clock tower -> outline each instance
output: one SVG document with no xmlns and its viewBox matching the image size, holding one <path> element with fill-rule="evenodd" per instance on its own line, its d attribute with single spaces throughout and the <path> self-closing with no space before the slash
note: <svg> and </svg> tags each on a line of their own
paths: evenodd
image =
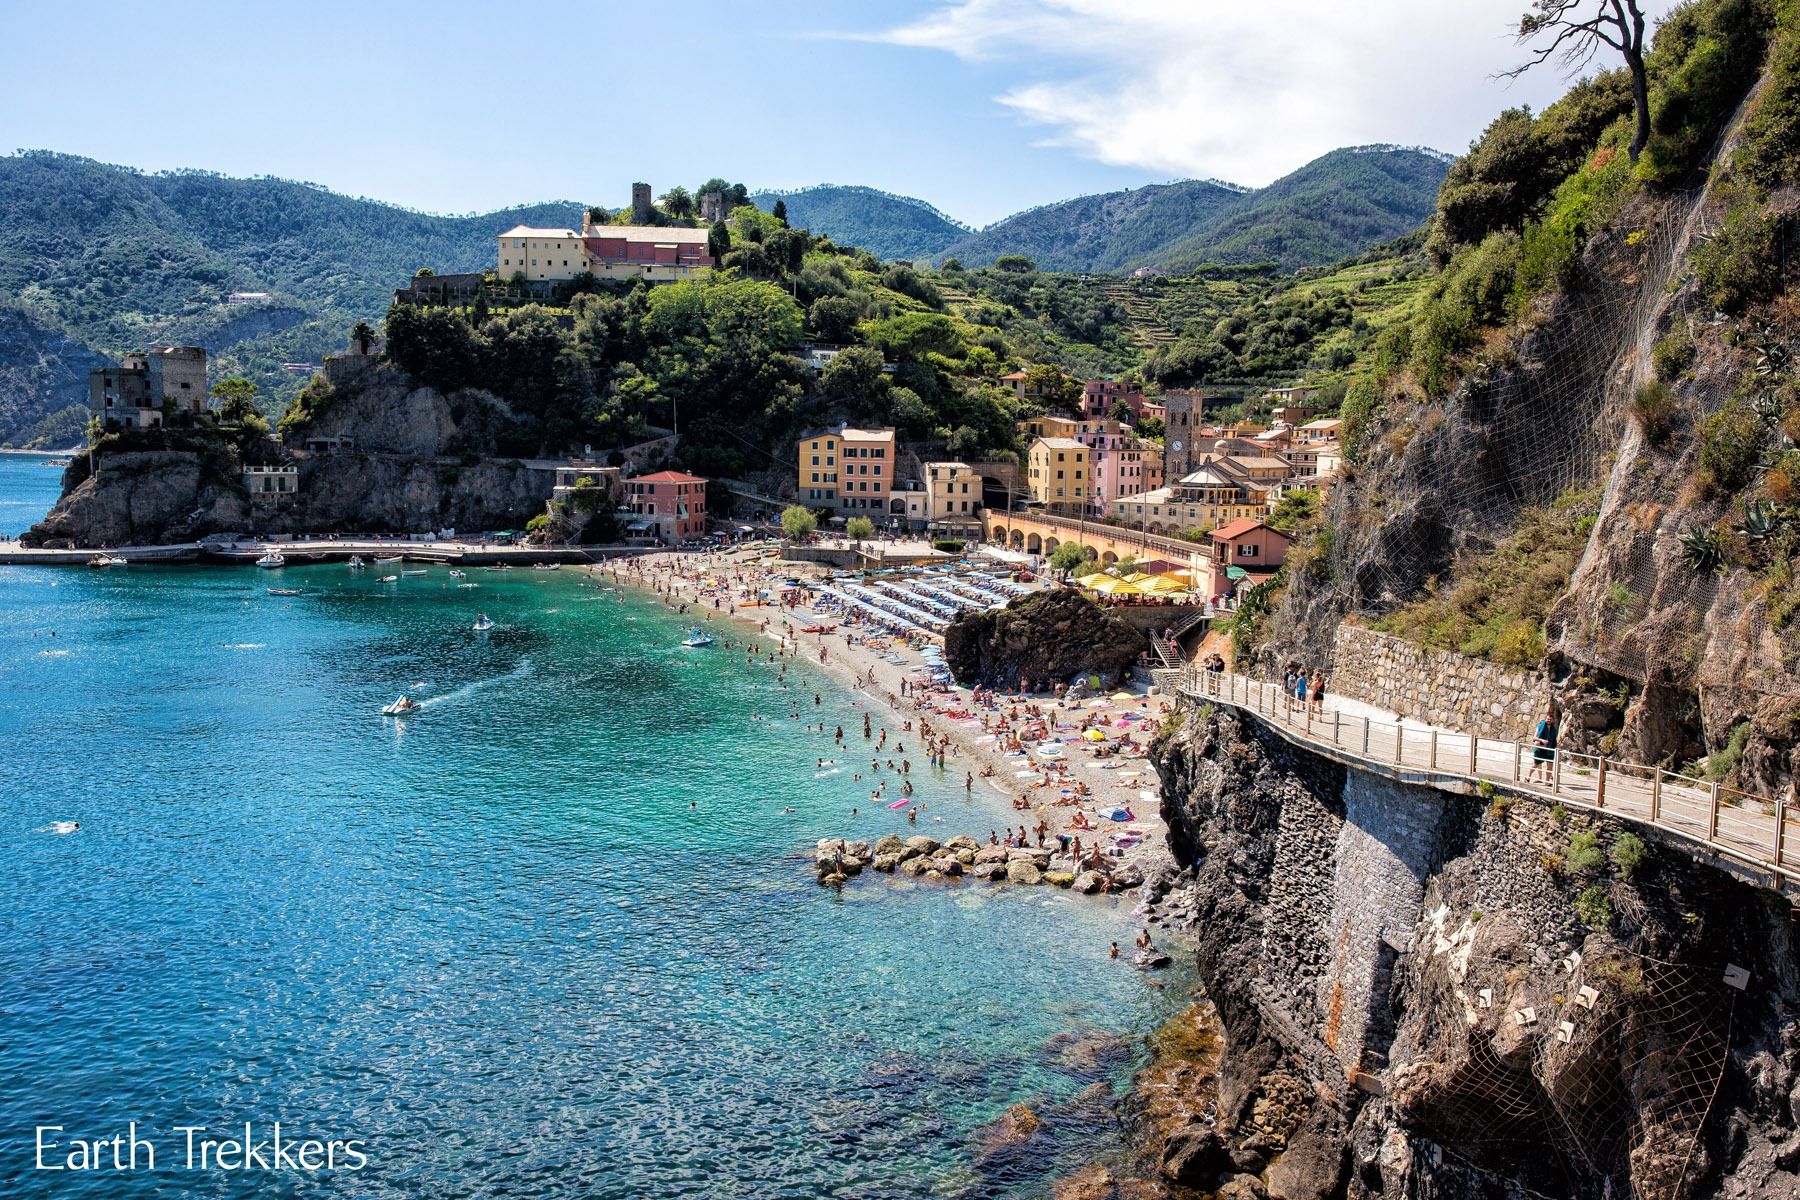
<svg viewBox="0 0 1800 1200">
<path fill-rule="evenodd" d="M 1190 389 L 1172 389 L 1165 392 L 1161 399 L 1165 409 L 1165 441 L 1163 478 L 1166 486 L 1171 486 L 1194 470 L 1197 457 L 1194 447 L 1204 423 L 1204 397 L 1197 391 Z"/>
</svg>

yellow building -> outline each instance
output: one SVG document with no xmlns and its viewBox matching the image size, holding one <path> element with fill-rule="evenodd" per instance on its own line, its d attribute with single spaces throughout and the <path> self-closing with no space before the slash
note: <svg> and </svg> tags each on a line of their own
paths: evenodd
<svg viewBox="0 0 1800 1200">
<path fill-rule="evenodd" d="M 928 497 L 926 513 L 929 522 L 960 523 L 978 520 L 982 497 L 982 479 L 968 464 L 960 462 L 933 462 L 925 464 Z"/>
<path fill-rule="evenodd" d="M 801 500 L 811 506 L 830 506 L 842 511 L 874 516 L 887 512 L 895 462 L 895 431 L 891 428 L 869 430 L 846 427 L 802 438 L 798 450 L 798 492 Z"/>
<path fill-rule="evenodd" d="M 527 280 L 568 280 L 588 269 L 586 244 L 580 234 L 570 229 L 538 228 L 520 225 L 498 236 L 498 278 L 508 281 L 521 273 Z"/>
<path fill-rule="evenodd" d="M 519 275 L 530 281 L 566 281 L 587 271 L 601 278 L 640 278 L 656 283 L 690 278 L 716 264 L 707 251 L 709 231 L 700 227 L 589 224 L 579 234 L 575 230 L 517 226 L 498 236 L 496 268 L 500 280 L 510 280 Z"/>
<path fill-rule="evenodd" d="M 1034 500 L 1053 509 L 1066 508 L 1078 510 L 1085 505 L 1090 483 L 1089 470 L 1089 449 L 1084 443 L 1068 437 L 1040 437 L 1032 442 L 1027 452 L 1027 486 Z"/>
</svg>

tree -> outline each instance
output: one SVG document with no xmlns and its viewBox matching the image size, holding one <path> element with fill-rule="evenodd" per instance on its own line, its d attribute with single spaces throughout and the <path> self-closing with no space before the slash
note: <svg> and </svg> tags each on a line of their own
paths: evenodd
<svg viewBox="0 0 1800 1200">
<path fill-rule="evenodd" d="M 1120 398 L 1115 401 L 1110 410 L 1108 415 L 1110 419 L 1124 423 L 1130 423 L 1135 419 L 1132 410 L 1124 399 Z"/>
<path fill-rule="evenodd" d="M 1087 548 L 1079 543 L 1065 542 L 1059 544 L 1049 557 L 1048 565 L 1065 576 L 1087 562 L 1088 558 Z"/>
<path fill-rule="evenodd" d="M 661 198 L 660 205 L 670 216 L 684 218 L 692 216 L 695 210 L 695 201 L 685 188 L 678 185 L 670 188 Z"/>
<path fill-rule="evenodd" d="M 373 328 L 365 321 L 359 320 L 354 327 L 351 334 L 351 340 L 357 347 L 359 354 L 367 356 L 377 336 Z"/>
<path fill-rule="evenodd" d="M 883 370 L 884 363 L 880 352 L 868 346 L 851 346 L 836 354 L 824 367 L 820 376 L 820 388 L 827 397 L 848 409 L 853 420 L 885 416 L 889 382 Z"/>
<path fill-rule="evenodd" d="M 1578 75 L 1605 45 L 1620 54 L 1630 72 L 1635 121 L 1634 133 L 1629 148 L 1629 160 L 1635 165 L 1651 134 L 1651 118 L 1644 50 L 1645 19 L 1638 0 L 1533 0 L 1531 8 L 1521 18 L 1516 41 L 1523 46 L 1547 36 L 1526 62 L 1502 75 L 1513 79 L 1551 59 L 1559 58 L 1568 76 Z"/>
<path fill-rule="evenodd" d="M 731 236 L 728 228 L 723 220 L 715 220 L 710 228 L 707 241 L 707 252 L 716 262 L 721 261 L 731 248 Z"/>
<path fill-rule="evenodd" d="M 860 516 L 851 518 L 846 524 L 846 535 L 860 546 L 860 542 L 874 536 L 875 527 L 872 521 L 867 517 Z"/>
<path fill-rule="evenodd" d="M 1021 255 L 1005 255 L 997 258 L 994 265 L 997 270 L 1018 274 L 1031 274 L 1036 272 L 1036 263 L 1031 259 Z"/>
<path fill-rule="evenodd" d="M 812 511 L 802 505 L 791 505 L 784 509 L 780 517 L 780 525 L 783 535 L 787 540 L 795 542 L 803 541 L 813 536 L 817 528 L 817 520 Z"/>
<path fill-rule="evenodd" d="M 610 214 L 604 207 L 593 206 L 586 209 L 586 219 L 588 224 L 593 225 L 605 224 L 609 219 Z"/>
<path fill-rule="evenodd" d="M 1135 555 L 1128 554 L 1116 561 L 1113 569 L 1118 576 L 1122 578 L 1137 572 L 1139 568 L 1139 561 Z"/>
<path fill-rule="evenodd" d="M 210 389 L 210 394 L 217 402 L 216 407 L 220 423 L 239 425 L 258 416 L 255 400 L 256 386 L 251 380 L 239 377 L 221 380 Z"/>
<path fill-rule="evenodd" d="M 1034 364 L 1026 368 L 1023 389 L 1026 399 L 1035 401 L 1050 411 L 1072 412 L 1080 402 L 1082 391 L 1080 382 L 1068 376 L 1058 367 L 1048 364 Z"/>
<path fill-rule="evenodd" d="M 813 302 L 807 313 L 807 325 L 813 337 L 823 342 L 842 344 L 852 340 L 860 314 L 857 304 L 848 298 L 835 296 L 823 296 Z"/>
<path fill-rule="evenodd" d="M 771 214 L 785 225 L 788 223 L 787 208 L 783 199 L 777 199 L 772 207 Z"/>
</svg>

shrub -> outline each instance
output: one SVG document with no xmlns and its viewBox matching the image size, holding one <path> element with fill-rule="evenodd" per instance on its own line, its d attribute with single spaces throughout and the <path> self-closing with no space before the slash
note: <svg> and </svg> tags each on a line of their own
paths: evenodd
<svg viewBox="0 0 1800 1200">
<path fill-rule="evenodd" d="M 1736 313 L 1751 305 L 1769 299 L 1781 290 L 1783 259 L 1781 248 L 1785 219 L 1778 214 L 1764 212 L 1759 202 L 1745 196 L 1729 207 L 1714 235 L 1696 246 L 1691 255 L 1700 288 L 1707 301 L 1722 311 Z"/>
<path fill-rule="evenodd" d="M 1665 446 L 1673 431 L 1678 404 L 1671 390 L 1661 381 L 1659 368 L 1659 378 L 1641 385 L 1634 396 L 1630 408 L 1631 416 L 1647 442 L 1656 446 Z"/>
<path fill-rule="evenodd" d="M 1340 410 L 1342 447 L 1345 458 L 1352 462 L 1358 462 L 1370 428 L 1378 413 L 1380 401 L 1380 389 L 1374 380 L 1366 377 L 1358 379 L 1348 387 Z"/>
<path fill-rule="evenodd" d="M 1568 867 L 1574 871 L 1591 871 L 1599 868 L 1605 860 L 1598 846 L 1596 834 L 1590 830 L 1579 830 L 1570 836 L 1564 857 Z"/>
<path fill-rule="evenodd" d="M 939 539 L 932 542 L 933 548 L 941 552 L 956 555 L 961 554 L 965 547 L 965 541 L 953 539 Z"/>
<path fill-rule="evenodd" d="M 1629 880 L 1642 865 L 1647 855 L 1646 847 L 1642 840 L 1634 834 L 1627 832 L 1615 839 L 1609 850 L 1609 856 L 1619 880 Z"/>
<path fill-rule="evenodd" d="M 1747 720 L 1739 723 L 1732 729 L 1724 748 L 1707 756 L 1703 775 L 1710 781 L 1716 782 L 1726 780 L 1734 774 L 1740 764 L 1751 730 L 1751 723 Z"/>
<path fill-rule="evenodd" d="M 1745 124 L 1737 165 L 1746 177 L 1759 188 L 1772 189 L 1800 178 L 1800 31 L 1790 19 L 1771 47 L 1765 70 L 1767 82 L 1755 108 Z"/>
<path fill-rule="evenodd" d="M 1734 495 L 1751 481 L 1767 432 L 1766 425 L 1747 404 L 1734 400 L 1708 419 L 1703 427 L 1699 460 L 1699 479 L 1709 491 Z"/>
<path fill-rule="evenodd" d="M 1598 930 L 1604 930 L 1611 926 L 1613 915 L 1613 908 L 1605 886 L 1595 885 L 1586 888 L 1580 893 L 1575 902 L 1576 914 L 1585 926 Z"/>
<path fill-rule="evenodd" d="M 1684 331 L 1678 330 L 1665 335 L 1655 343 L 1652 350 L 1652 365 L 1656 380 L 1666 383 L 1672 382 L 1688 369 L 1694 361 L 1696 349 L 1694 342 Z"/>
</svg>

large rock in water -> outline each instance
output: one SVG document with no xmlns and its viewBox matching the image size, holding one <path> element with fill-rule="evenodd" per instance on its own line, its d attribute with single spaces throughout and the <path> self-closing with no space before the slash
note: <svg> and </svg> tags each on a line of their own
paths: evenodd
<svg viewBox="0 0 1800 1200">
<path fill-rule="evenodd" d="M 1066 681 L 1079 674 L 1097 674 L 1110 684 L 1122 682 L 1149 645 L 1144 634 L 1107 614 L 1105 610 L 1073 589 L 1058 588 L 1018 600 L 998 612 L 965 612 L 945 630 L 945 661 L 958 683 L 1012 688 L 1023 678 L 1037 684 Z"/>
</svg>

